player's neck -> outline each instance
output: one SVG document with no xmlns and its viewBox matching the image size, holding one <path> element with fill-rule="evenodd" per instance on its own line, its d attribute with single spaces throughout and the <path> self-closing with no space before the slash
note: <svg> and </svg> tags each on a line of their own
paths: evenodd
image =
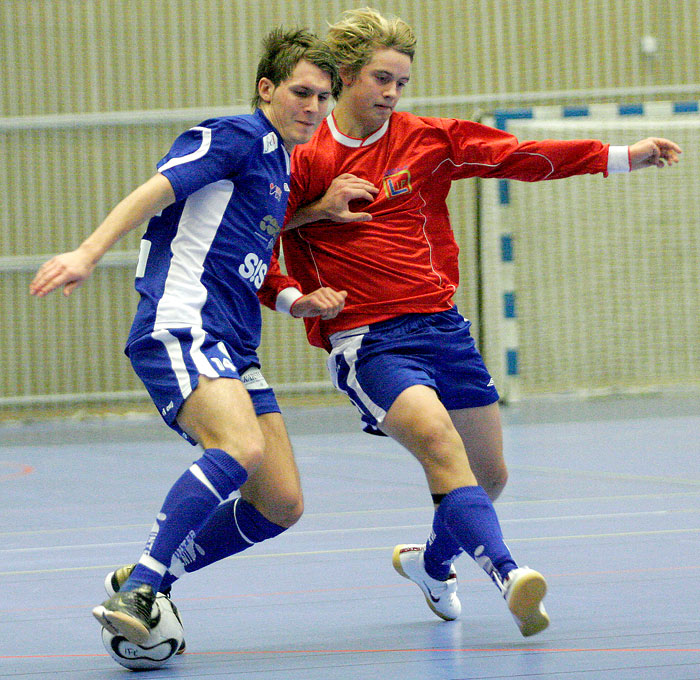
<svg viewBox="0 0 700 680">
<path fill-rule="evenodd" d="M 342 101 L 336 105 L 333 111 L 333 115 L 336 126 L 339 131 L 346 136 L 358 139 L 364 139 L 370 136 L 380 128 L 384 123 L 383 121 L 379 122 L 375 120 L 367 120 L 356 115 L 351 106 L 344 106 Z"/>
</svg>

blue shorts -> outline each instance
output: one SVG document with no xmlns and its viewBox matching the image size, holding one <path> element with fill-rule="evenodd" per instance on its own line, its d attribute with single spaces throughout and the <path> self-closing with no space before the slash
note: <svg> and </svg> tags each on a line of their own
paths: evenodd
<svg viewBox="0 0 700 680">
<path fill-rule="evenodd" d="M 258 358 L 254 355 L 244 357 L 235 353 L 225 342 L 216 339 L 200 327 L 157 330 L 130 343 L 125 350 L 137 375 L 141 379 L 164 420 L 174 430 L 193 445 L 197 443 L 179 427 L 176 419 L 181 406 L 198 384 L 200 374 L 213 379 L 221 377 L 241 380 L 247 388 L 257 415 L 280 411 L 274 392 L 269 386 L 261 373 Z"/>
<path fill-rule="evenodd" d="M 426 385 L 434 389 L 447 410 L 485 406 L 498 401 L 499 395 L 469 332 L 470 324 L 454 307 L 449 311 L 427 314 L 410 314 L 354 329 L 333 334 L 330 338 L 333 349 L 327 361 L 332 380 L 337 389 L 346 394 L 361 413 L 365 431 L 374 434 L 382 434 L 379 427 L 396 398 L 408 387 L 419 384 Z"/>
</svg>

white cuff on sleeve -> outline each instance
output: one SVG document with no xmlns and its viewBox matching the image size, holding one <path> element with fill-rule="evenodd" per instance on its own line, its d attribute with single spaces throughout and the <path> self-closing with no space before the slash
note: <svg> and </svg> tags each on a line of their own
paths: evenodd
<svg viewBox="0 0 700 680">
<path fill-rule="evenodd" d="M 631 171 L 629 158 L 629 146 L 611 146 L 609 148 L 607 173 L 618 173 L 629 172 Z"/>
<path fill-rule="evenodd" d="M 303 297 L 303 293 L 294 287 L 289 287 L 282 290 L 277 296 L 275 305 L 276 311 L 287 314 L 291 314 L 290 310 L 293 303 L 301 297 Z"/>
</svg>

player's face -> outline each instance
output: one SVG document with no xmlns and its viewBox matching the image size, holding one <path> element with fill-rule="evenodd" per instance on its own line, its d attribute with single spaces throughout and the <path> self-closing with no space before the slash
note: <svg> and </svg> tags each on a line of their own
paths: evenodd
<svg viewBox="0 0 700 680">
<path fill-rule="evenodd" d="M 290 77 L 276 86 L 270 80 L 263 78 L 259 84 L 259 91 L 263 101 L 261 108 L 281 135 L 286 148 L 290 152 L 295 146 L 309 141 L 314 131 L 326 116 L 331 94 L 331 79 L 329 75 L 313 64 L 305 60 L 299 61 Z"/>
<path fill-rule="evenodd" d="M 343 104 L 347 103 L 354 117 L 362 124 L 366 132 L 371 133 L 383 125 L 390 116 L 397 104 L 410 78 L 411 60 L 409 56 L 392 49 L 378 49 L 370 60 L 355 77 L 349 80 L 343 80 L 343 89 L 341 97 Z"/>
</svg>

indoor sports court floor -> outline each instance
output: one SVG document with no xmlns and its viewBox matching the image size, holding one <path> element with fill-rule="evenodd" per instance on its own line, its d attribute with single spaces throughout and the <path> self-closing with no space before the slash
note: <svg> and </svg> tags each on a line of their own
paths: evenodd
<svg viewBox="0 0 700 680">
<path fill-rule="evenodd" d="M 443 623 L 429 611 L 418 588 L 393 571 L 390 554 L 395 543 L 425 541 L 431 522 L 431 505 L 418 465 L 392 441 L 362 434 L 350 408 L 288 409 L 287 416 L 305 487 L 306 513 L 298 525 L 280 537 L 183 579 L 173 593 L 184 620 L 188 652 L 148 678 L 263 678 L 271 680 L 553 678 L 557 680 L 700 680 L 700 394 L 687 395 L 610 398 L 582 401 L 543 401 L 504 408 L 506 450 L 511 473 L 509 485 L 497 505 L 507 542 L 518 560 L 544 572 L 551 588 L 545 602 L 553 622 L 549 629 L 535 638 L 522 639 L 493 585 L 468 557 L 457 559 L 463 613 L 460 621 Z M 165 492 L 197 452 L 152 418 L 139 420 L 3 426 L 0 430 L 0 678 L 44 678 L 74 680 L 126 678 L 129 674 L 106 655 L 90 608 L 103 599 L 102 582 L 106 572 L 137 557 Z"/>
</svg>

